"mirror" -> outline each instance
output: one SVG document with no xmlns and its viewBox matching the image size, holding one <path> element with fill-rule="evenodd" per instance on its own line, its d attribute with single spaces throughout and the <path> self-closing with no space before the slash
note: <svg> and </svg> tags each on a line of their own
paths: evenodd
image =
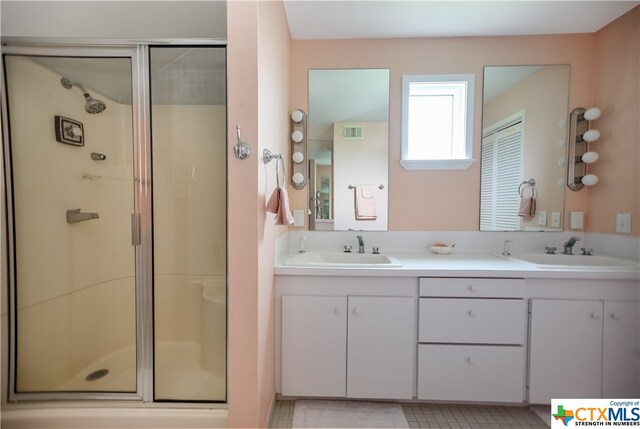
<svg viewBox="0 0 640 429">
<path fill-rule="evenodd" d="M 531 66 L 493 66 L 484 68 L 484 84 L 481 157 L 480 231 L 562 231 L 562 216 L 564 205 L 566 158 L 566 124 L 568 108 L 570 65 L 535 65 Z"/>
<path fill-rule="evenodd" d="M 309 74 L 308 150 L 309 168 L 309 230 L 388 230 L 388 136 L 389 100 L 389 69 L 319 70 L 311 69 Z"/>
</svg>

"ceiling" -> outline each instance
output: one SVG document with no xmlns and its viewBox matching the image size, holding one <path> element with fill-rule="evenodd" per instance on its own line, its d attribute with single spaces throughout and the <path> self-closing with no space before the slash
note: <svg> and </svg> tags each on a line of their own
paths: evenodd
<svg viewBox="0 0 640 429">
<path fill-rule="evenodd" d="M 595 32 L 638 5 L 640 1 L 471 1 L 381 0 L 377 1 L 333 0 L 283 0 L 292 39 L 347 39 L 370 38 L 437 37 L 527 35 Z"/>
</svg>

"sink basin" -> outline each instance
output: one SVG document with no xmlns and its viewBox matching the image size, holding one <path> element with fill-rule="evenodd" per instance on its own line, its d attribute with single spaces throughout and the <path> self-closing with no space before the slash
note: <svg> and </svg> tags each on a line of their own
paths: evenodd
<svg viewBox="0 0 640 429">
<path fill-rule="evenodd" d="M 386 268 L 403 266 L 394 258 L 380 254 L 368 254 L 322 251 L 307 251 L 307 252 L 294 255 L 289 257 L 284 261 L 284 265 L 290 266 L 329 267 L 367 267 L 365 268 L 377 267 Z"/>
<path fill-rule="evenodd" d="M 523 253 L 514 255 L 509 258 L 515 260 L 539 266 L 565 268 L 580 268 L 603 269 L 640 269 L 640 264 L 633 261 L 605 256 L 597 255 L 573 255 L 555 254 L 533 253 Z"/>
</svg>

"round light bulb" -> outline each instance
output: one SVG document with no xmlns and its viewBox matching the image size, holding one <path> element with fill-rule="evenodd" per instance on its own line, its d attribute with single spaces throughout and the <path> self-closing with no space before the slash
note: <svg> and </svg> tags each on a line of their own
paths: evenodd
<svg viewBox="0 0 640 429">
<path fill-rule="evenodd" d="M 300 163 L 304 160 L 304 156 L 301 152 L 297 151 L 299 152 L 295 152 L 292 156 L 293 161 L 296 163 Z"/>
<path fill-rule="evenodd" d="M 291 137 L 294 142 L 299 143 L 302 141 L 304 136 L 302 132 L 298 130 L 297 130 L 293 132 Z"/>
<path fill-rule="evenodd" d="M 559 167 L 563 167 L 565 164 L 565 159 L 566 158 L 562 157 L 558 160 L 558 165 Z"/>
<path fill-rule="evenodd" d="M 565 178 L 560 178 L 557 183 L 558 183 L 558 186 L 563 187 L 565 184 Z"/>
<path fill-rule="evenodd" d="M 295 173 L 292 177 L 292 179 L 294 183 L 299 185 L 299 184 L 303 183 L 304 180 L 304 176 L 301 174 L 303 173 Z"/>
<path fill-rule="evenodd" d="M 587 152 L 582 155 L 581 160 L 586 164 L 591 164 L 595 162 L 599 159 L 599 156 L 597 152 L 589 151 L 591 152 Z"/>
<path fill-rule="evenodd" d="M 598 119 L 601 115 L 601 111 L 598 107 L 593 107 L 586 110 L 583 115 L 584 119 L 590 121 Z"/>
<path fill-rule="evenodd" d="M 561 149 L 562 148 L 566 147 L 566 139 L 564 138 L 563 137 L 560 141 L 559 139 L 558 145 Z"/>
<path fill-rule="evenodd" d="M 561 119 L 563 120 L 560 120 L 559 124 L 559 128 L 564 129 L 566 129 L 567 125 L 567 120 L 565 119 Z"/>
<path fill-rule="evenodd" d="M 598 183 L 598 176 L 594 174 L 587 174 L 581 178 L 581 182 L 586 186 L 593 186 Z"/>
<path fill-rule="evenodd" d="M 587 142 L 593 142 L 599 139 L 600 135 L 599 131 L 595 129 L 593 129 L 585 132 L 582 136 L 582 140 L 583 140 Z"/>
<path fill-rule="evenodd" d="M 303 112 L 299 110 L 295 110 L 291 113 L 291 117 L 293 121 L 297 123 L 301 122 L 304 116 Z"/>
</svg>

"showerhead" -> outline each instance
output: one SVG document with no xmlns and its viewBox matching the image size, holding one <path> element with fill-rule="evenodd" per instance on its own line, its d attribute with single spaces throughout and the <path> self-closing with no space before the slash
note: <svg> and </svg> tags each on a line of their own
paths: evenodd
<svg viewBox="0 0 640 429">
<path fill-rule="evenodd" d="M 90 114 L 97 114 L 102 112 L 106 109 L 106 105 L 103 101 L 93 98 L 86 90 L 82 85 L 69 79 L 65 77 L 61 77 L 61 85 L 67 89 L 70 89 L 74 86 L 78 87 L 83 93 L 85 100 L 85 110 Z"/>
</svg>

